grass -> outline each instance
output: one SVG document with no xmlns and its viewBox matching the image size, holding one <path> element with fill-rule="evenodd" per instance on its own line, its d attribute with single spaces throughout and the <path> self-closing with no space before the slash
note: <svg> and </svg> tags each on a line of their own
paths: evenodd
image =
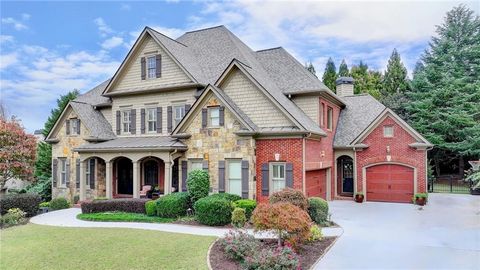
<svg viewBox="0 0 480 270">
<path fill-rule="evenodd" d="M 27 225 L 12 227 L 1 231 L 0 248 L 0 269 L 100 269 L 207 269 L 206 259 L 208 247 L 216 238 L 210 237 L 169 233 L 146 230 L 111 228 L 75 228 L 57 227 L 28 224 Z"/>
<path fill-rule="evenodd" d="M 98 213 L 78 214 L 77 217 L 79 219 L 89 221 L 95 221 L 108 222 L 112 221 L 121 222 L 136 222 L 157 223 L 166 223 L 175 221 L 175 218 L 164 218 L 156 216 L 148 216 L 144 214 L 135 213 L 117 212 L 101 212 L 103 213 Z"/>
</svg>

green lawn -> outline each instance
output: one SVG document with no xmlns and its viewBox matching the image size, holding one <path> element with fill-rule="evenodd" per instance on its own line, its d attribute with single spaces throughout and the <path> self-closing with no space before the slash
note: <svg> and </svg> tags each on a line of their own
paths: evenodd
<svg viewBox="0 0 480 270">
<path fill-rule="evenodd" d="M 109 228 L 72 228 L 56 227 L 28 224 L 5 229 L 0 231 L 0 269 L 115 269 L 207 269 L 206 258 L 208 247 L 216 238 L 145 230 Z"/>
<path fill-rule="evenodd" d="M 156 216 L 148 216 L 144 214 L 135 213 L 117 212 L 103 212 L 99 213 L 77 214 L 78 219 L 90 221 L 96 221 L 109 222 L 113 221 L 118 222 L 138 222 L 159 223 L 163 223 L 172 222 L 176 219 L 170 218 L 164 218 Z"/>
</svg>

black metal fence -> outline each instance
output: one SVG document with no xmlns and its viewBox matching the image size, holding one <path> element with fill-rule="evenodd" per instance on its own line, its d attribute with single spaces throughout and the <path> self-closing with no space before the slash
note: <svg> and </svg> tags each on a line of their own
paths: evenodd
<svg viewBox="0 0 480 270">
<path fill-rule="evenodd" d="M 472 181 L 465 181 L 462 179 L 451 175 L 449 176 L 442 176 L 437 178 L 433 178 L 429 179 L 428 186 L 428 192 L 445 193 L 470 194 L 470 189 L 472 186 Z"/>
</svg>

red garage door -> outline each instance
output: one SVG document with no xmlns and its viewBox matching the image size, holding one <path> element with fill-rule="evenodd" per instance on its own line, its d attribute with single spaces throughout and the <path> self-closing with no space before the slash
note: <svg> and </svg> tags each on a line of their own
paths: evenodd
<svg viewBox="0 0 480 270">
<path fill-rule="evenodd" d="M 306 172 L 306 189 L 307 197 L 320 197 L 324 199 L 326 199 L 326 171 L 324 168 L 323 170 L 319 170 L 309 171 Z"/>
<path fill-rule="evenodd" d="M 367 190 L 367 200 L 372 201 L 399 202 L 411 202 L 414 189 L 414 170 L 411 168 L 399 165 L 378 165 L 367 168 L 366 172 Z"/>
</svg>

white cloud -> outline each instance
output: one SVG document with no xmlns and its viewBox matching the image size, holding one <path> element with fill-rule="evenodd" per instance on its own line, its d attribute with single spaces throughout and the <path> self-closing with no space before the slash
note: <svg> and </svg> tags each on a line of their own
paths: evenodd
<svg viewBox="0 0 480 270">
<path fill-rule="evenodd" d="M 14 41 L 14 37 L 9 35 L 0 35 L 0 44 L 12 43 Z"/>
<path fill-rule="evenodd" d="M 101 36 L 104 37 L 108 35 L 109 34 L 113 33 L 113 29 L 109 26 L 106 23 L 103 18 L 99 17 L 95 19 L 94 22 L 97 26 Z"/>
<path fill-rule="evenodd" d="M 123 44 L 123 38 L 115 36 L 107 39 L 101 44 L 102 48 L 106 49 L 110 49 L 114 48 Z"/>
<path fill-rule="evenodd" d="M 131 10 L 131 6 L 128 4 L 123 3 L 122 5 L 121 3 L 120 9 L 123 10 L 127 11 Z"/>
<path fill-rule="evenodd" d="M 17 63 L 17 53 L 12 53 L 8 54 L 4 54 L 0 55 L 0 70 L 2 70 L 16 63 Z"/>
<path fill-rule="evenodd" d="M 31 17 L 31 15 L 27 13 L 23 13 L 21 14 L 22 20 L 29 20 Z"/>
<path fill-rule="evenodd" d="M 155 25 L 153 26 L 149 26 L 153 29 L 171 38 L 175 39 L 177 38 L 186 32 L 186 30 L 178 28 L 174 28 L 164 27 Z M 138 38 L 138 34 L 141 32 L 138 32 L 137 36 Z"/>
<path fill-rule="evenodd" d="M 28 26 L 17 20 L 11 17 L 6 17 L 8 18 L 3 18 L 2 17 L 1 22 L 8 25 L 12 25 L 16 30 L 23 30 L 28 29 Z"/>
</svg>

